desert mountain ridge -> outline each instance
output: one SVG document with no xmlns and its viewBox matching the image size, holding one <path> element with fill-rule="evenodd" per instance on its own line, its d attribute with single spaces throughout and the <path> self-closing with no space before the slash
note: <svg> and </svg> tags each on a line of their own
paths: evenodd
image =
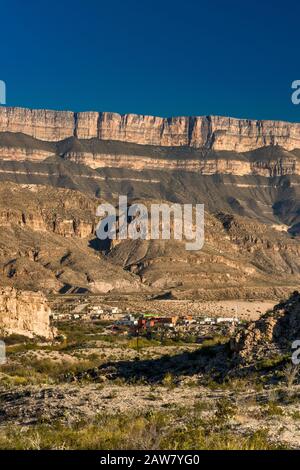
<svg viewBox="0 0 300 470">
<path fill-rule="evenodd" d="M 218 116 L 175 117 L 165 118 L 153 116 L 129 114 L 121 114 L 109 112 L 77 112 L 19 108 L 15 107 L 0 107 L 0 132 L 20 132 L 41 140 L 52 141 L 59 141 L 73 136 L 79 139 L 88 139 L 95 138 L 103 140 L 113 140 L 148 145 L 171 146 L 186 146 L 194 148 L 208 148 L 216 150 L 227 150 L 241 152 L 253 150 L 263 146 L 279 144 L 287 150 L 291 150 L 300 147 L 300 123 L 292 123 L 280 121 L 242 119 Z"/>
<path fill-rule="evenodd" d="M 298 288 L 300 277 L 299 253 L 300 213 L 299 199 L 300 177 L 300 124 L 271 121 L 255 121 L 216 117 L 166 118 L 108 113 L 80 113 L 0 107 L 0 285 L 22 289 L 48 292 L 104 293 L 120 291 L 145 293 L 168 291 L 175 298 L 221 299 L 228 298 L 277 298 Z M 97 205 L 102 201 L 116 203 L 120 194 L 127 195 L 130 205 L 133 201 L 199 204 L 205 204 L 205 246 L 200 252 L 187 253 L 183 243 L 160 240 L 134 241 L 126 240 L 103 249 L 95 235 Z"/>
</svg>

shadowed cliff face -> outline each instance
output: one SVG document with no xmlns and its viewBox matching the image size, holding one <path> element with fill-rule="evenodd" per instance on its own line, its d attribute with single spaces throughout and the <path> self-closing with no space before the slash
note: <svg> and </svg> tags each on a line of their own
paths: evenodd
<svg viewBox="0 0 300 470">
<path fill-rule="evenodd" d="M 41 140 L 50 141 L 58 141 L 73 136 L 82 139 L 98 138 L 104 140 L 114 140 L 141 144 L 165 146 L 184 146 L 212 148 L 219 150 L 247 151 L 268 145 L 278 144 L 289 150 L 300 147 L 300 124 L 289 123 L 277 121 L 259 121 L 215 116 L 183 117 L 163 118 L 151 116 L 127 114 L 123 115 L 115 113 L 82 112 L 78 113 L 46 110 L 34 110 L 19 108 L 0 107 L 0 132 L 20 132 Z"/>
</svg>

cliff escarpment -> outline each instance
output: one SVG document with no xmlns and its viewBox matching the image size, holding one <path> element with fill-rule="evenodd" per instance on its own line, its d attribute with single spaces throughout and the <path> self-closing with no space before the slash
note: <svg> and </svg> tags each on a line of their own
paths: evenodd
<svg viewBox="0 0 300 470">
<path fill-rule="evenodd" d="M 0 107 L 0 132 L 19 132 L 46 141 L 59 141 L 73 136 L 79 139 L 86 139 L 95 138 L 103 140 L 112 140 L 135 143 L 145 145 L 172 146 L 187 146 L 195 148 L 212 148 L 216 150 L 228 150 L 242 152 L 248 151 L 265 146 L 278 144 L 288 150 L 300 147 L 300 124 L 277 121 L 267 121 L 243 119 L 215 116 L 179 117 L 164 118 L 152 116 L 129 114 L 121 115 L 116 113 L 102 112 L 77 112 L 42 110 L 34 110 L 22 108 Z"/>
</svg>

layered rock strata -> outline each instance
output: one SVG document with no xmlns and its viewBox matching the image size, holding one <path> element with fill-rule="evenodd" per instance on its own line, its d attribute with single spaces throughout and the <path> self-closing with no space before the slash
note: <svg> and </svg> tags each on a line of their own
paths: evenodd
<svg viewBox="0 0 300 470">
<path fill-rule="evenodd" d="M 267 121 L 243 119 L 215 116 L 183 117 L 164 118 L 152 116 L 129 114 L 121 115 L 116 113 L 100 112 L 81 112 L 77 113 L 65 111 L 39 110 L 34 110 L 22 108 L 0 107 L 0 132 L 20 132 L 44 141 L 59 141 L 71 136 L 81 139 L 96 138 L 106 140 L 114 140 L 141 144 L 165 146 L 188 146 L 198 148 L 203 147 L 223 150 L 246 151 L 269 145 L 279 144 L 288 150 L 300 147 L 300 124 L 277 121 Z"/>
</svg>

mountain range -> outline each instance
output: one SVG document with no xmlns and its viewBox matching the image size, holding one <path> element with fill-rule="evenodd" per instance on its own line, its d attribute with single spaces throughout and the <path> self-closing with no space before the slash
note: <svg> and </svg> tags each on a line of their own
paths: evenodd
<svg viewBox="0 0 300 470">
<path fill-rule="evenodd" d="M 300 285 L 300 205 L 299 201 L 300 173 L 300 124 L 270 121 L 254 121 L 212 116 L 163 118 L 111 113 L 80 113 L 0 107 L 0 284 L 14 287 L 51 292 L 139 292 L 151 295 L 163 291 L 176 298 L 262 298 L 279 297 Z M 130 202 L 204 203 L 206 212 L 204 249 L 194 253 L 185 251 L 183 242 L 158 240 L 114 242 L 104 251 L 95 236 L 96 219 L 95 210 L 100 201 L 116 203 L 119 194 L 127 195 Z"/>
</svg>

